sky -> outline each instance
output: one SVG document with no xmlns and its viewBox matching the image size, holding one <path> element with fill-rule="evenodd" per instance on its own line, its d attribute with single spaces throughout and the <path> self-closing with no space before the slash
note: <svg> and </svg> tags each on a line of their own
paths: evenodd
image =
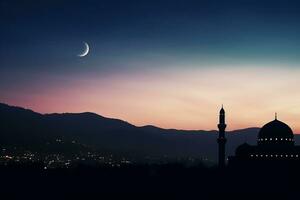
<svg viewBox="0 0 300 200">
<path fill-rule="evenodd" d="M 300 2 L 287 0 L 279 1 L 254 0 L 234 1 L 230 0 L 222 1 L 211 0 L 207 1 L 162 1 L 151 0 L 127 1 L 75 0 L 71 1 L 55 0 L 38 1 L 34 0 L 21 1 L 11 0 L 0 0 L 0 102 L 25 107 L 41 113 L 85 112 L 89 111 L 108 117 L 122 119 L 138 126 L 153 125 L 165 128 L 213 130 L 217 128 L 218 112 L 223 103 L 229 130 L 251 127 L 260 127 L 273 119 L 276 111 L 280 120 L 286 122 L 295 132 L 300 133 L 300 11 Z M 77 56 L 84 51 L 84 41 L 90 45 L 90 53 L 84 57 Z"/>
</svg>

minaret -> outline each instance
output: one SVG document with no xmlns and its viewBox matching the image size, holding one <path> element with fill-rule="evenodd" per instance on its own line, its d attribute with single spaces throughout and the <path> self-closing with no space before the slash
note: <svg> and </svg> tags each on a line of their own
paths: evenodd
<svg viewBox="0 0 300 200">
<path fill-rule="evenodd" d="M 225 166 L 225 146 L 226 142 L 225 133 L 226 126 L 225 119 L 225 110 L 223 108 L 223 104 L 219 114 L 219 122 L 218 126 L 219 132 L 219 136 L 217 140 L 218 144 L 218 164 L 220 168 L 226 167 Z"/>
</svg>

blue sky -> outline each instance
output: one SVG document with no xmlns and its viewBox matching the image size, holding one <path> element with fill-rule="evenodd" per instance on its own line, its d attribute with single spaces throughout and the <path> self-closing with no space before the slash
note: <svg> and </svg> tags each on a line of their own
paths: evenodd
<svg viewBox="0 0 300 200">
<path fill-rule="evenodd" d="M 270 95 L 270 107 L 265 107 L 266 102 L 251 100 L 251 104 L 263 104 L 266 109 L 262 110 L 264 118 L 260 121 L 250 117 L 239 121 L 237 116 L 233 118 L 238 121 L 234 127 L 247 126 L 247 120 L 254 120 L 251 125 L 258 125 L 276 110 L 283 112 L 287 109 L 298 110 L 295 94 L 300 57 L 300 1 L 268 1 L 264 0 L 256 1 L 215 1 L 175 1 L 113 1 L 75 0 L 71 1 L 55 0 L 35 1 L 0 0 L 0 22 L 1 26 L 0 39 L 0 57 L 1 61 L 0 76 L 0 101 L 32 108 L 42 112 L 92 111 L 114 117 L 126 119 L 133 123 L 142 125 L 151 123 L 165 127 L 192 128 L 201 128 L 200 123 L 207 128 L 212 126 L 214 118 L 209 118 L 209 122 L 202 119 L 187 117 L 191 110 L 200 109 L 195 115 L 216 115 L 212 110 L 222 103 L 232 105 L 232 109 L 247 110 L 246 105 L 235 108 L 234 101 L 249 103 L 234 88 L 241 77 L 248 78 L 247 73 L 253 76 L 244 86 L 251 96 L 265 94 L 272 90 L 289 90 L 279 82 L 283 80 L 292 88 L 286 99 L 279 102 L 274 100 L 276 91 Z M 170 110 L 174 111 L 175 107 L 182 111 L 177 118 L 172 119 L 159 107 L 169 105 Z M 223 84 L 214 85 L 216 77 L 222 79 L 222 71 L 233 86 L 225 88 Z M 173 102 L 183 98 L 189 102 L 204 101 L 187 110 L 185 105 Z M 300 131 L 296 123 L 296 113 L 287 110 L 286 119 Z M 76 56 L 84 49 L 83 41 L 90 45 L 90 53 L 82 59 Z M 194 79 L 206 80 L 199 87 L 199 92 L 184 93 L 195 86 Z M 152 90 L 156 99 L 154 104 L 149 103 L 135 108 L 138 100 L 147 103 Z M 87 99 L 78 98 L 78 89 L 91 92 L 85 94 Z M 164 98 L 165 94 L 173 90 L 180 87 L 178 96 L 172 93 Z M 221 93 L 217 95 L 208 92 L 214 90 L 223 91 L 226 89 L 229 94 Z M 201 107 L 210 108 L 206 111 L 201 112 Z M 111 98 L 120 99 L 112 104 Z M 133 112 L 137 108 L 146 112 Z M 267 73 L 265 81 L 260 77 Z M 251 80 L 257 84 L 253 89 Z M 227 95 L 237 96 L 231 100 Z M 282 103 L 293 107 L 282 107 Z M 141 121 L 139 115 L 146 116 Z M 150 95 L 143 93 L 148 90 Z M 170 82 L 174 77 L 178 79 Z M 162 117 L 156 119 L 157 114 Z M 185 85 L 189 80 L 191 84 Z M 137 79 L 137 83 L 131 82 Z"/>
</svg>

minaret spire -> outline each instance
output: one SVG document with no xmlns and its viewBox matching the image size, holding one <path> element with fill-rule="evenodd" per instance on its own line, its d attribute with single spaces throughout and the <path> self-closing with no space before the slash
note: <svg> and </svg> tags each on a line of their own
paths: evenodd
<svg viewBox="0 0 300 200">
<path fill-rule="evenodd" d="M 275 120 L 277 120 L 277 112 L 275 112 Z"/>
<path fill-rule="evenodd" d="M 226 167 L 225 166 L 225 146 L 226 142 L 225 133 L 226 126 L 227 126 L 225 122 L 225 111 L 222 103 L 222 107 L 219 113 L 219 122 L 218 126 L 219 132 L 219 136 L 217 140 L 219 148 L 218 155 L 219 161 L 218 163 L 220 168 Z"/>
</svg>

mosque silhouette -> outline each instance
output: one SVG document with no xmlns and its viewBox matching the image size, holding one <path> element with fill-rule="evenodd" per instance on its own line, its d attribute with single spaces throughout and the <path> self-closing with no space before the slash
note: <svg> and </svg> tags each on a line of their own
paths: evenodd
<svg viewBox="0 0 300 200">
<path fill-rule="evenodd" d="M 228 165 L 253 165 L 260 164 L 258 165 L 269 164 L 291 164 L 300 162 L 300 146 L 295 146 L 294 135 L 292 129 L 286 124 L 282 122 L 277 119 L 277 114 L 275 114 L 275 119 L 272 121 L 264 125 L 260 130 L 258 134 L 257 141 L 257 145 L 250 145 L 245 143 L 237 147 L 236 151 L 234 156 L 228 156 Z M 225 111 L 222 105 L 222 109 L 220 111 L 218 129 L 219 127 L 219 136 L 217 140 L 219 147 L 219 167 L 224 167 L 226 162 L 225 157 L 225 143 L 226 145 L 225 130 L 226 126 L 225 119 Z"/>
</svg>

